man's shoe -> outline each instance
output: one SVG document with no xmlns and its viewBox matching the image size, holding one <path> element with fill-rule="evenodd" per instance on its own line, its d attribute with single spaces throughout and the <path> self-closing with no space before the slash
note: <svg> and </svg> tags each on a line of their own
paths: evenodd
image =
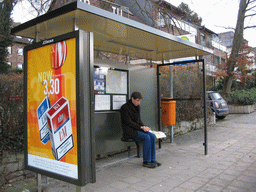
<svg viewBox="0 0 256 192">
<path fill-rule="evenodd" d="M 160 163 L 156 161 L 152 161 L 151 163 L 156 165 L 154 166 L 161 166 L 161 163 Z"/>
<path fill-rule="evenodd" d="M 149 168 L 155 168 L 157 166 L 155 164 L 150 162 L 151 163 L 147 162 L 143 162 L 143 166 Z"/>
</svg>

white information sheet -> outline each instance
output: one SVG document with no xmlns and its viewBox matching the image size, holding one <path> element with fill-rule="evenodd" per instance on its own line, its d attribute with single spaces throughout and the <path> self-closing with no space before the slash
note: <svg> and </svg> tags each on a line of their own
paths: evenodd
<svg viewBox="0 0 256 192">
<path fill-rule="evenodd" d="M 95 109 L 96 111 L 103 110 L 109 110 L 111 109 L 110 96 L 111 95 L 95 95 Z"/>
<path fill-rule="evenodd" d="M 114 70 L 109 70 L 106 76 L 106 93 L 111 94 L 127 94 L 127 72 L 120 71 Z"/>
<path fill-rule="evenodd" d="M 28 165 L 42 170 L 47 171 L 67 177 L 73 178 L 74 179 L 78 179 L 78 166 L 76 165 L 70 164 L 63 162 L 50 159 L 33 155 L 28 154 Z"/>
<path fill-rule="evenodd" d="M 126 103 L 126 96 L 124 95 L 113 95 L 113 110 L 119 110 L 120 109 L 122 105 Z"/>
</svg>

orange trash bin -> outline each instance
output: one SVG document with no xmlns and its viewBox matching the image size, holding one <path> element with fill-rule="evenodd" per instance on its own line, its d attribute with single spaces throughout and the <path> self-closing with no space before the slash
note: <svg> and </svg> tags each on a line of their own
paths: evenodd
<svg viewBox="0 0 256 192">
<path fill-rule="evenodd" d="M 162 124 L 165 125 L 172 126 L 176 124 L 176 101 L 172 100 L 169 98 L 162 98 L 161 101 L 161 112 Z"/>
</svg>

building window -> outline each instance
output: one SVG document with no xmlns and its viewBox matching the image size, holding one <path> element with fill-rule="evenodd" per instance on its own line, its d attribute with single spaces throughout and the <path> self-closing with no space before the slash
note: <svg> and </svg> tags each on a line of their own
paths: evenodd
<svg viewBox="0 0 256 192">
<path fill-rule="evenodd" d="M 205 35 L 201 33 L 200 35 L 201 39 L 201 45 L 205 46 L 206 44 L 206 39 Z"/>
<path fill-rule="evenodd" d="M 23 48 L 18 48 L 18 55 L 21 55 L 22 57 L 23 53 Z"/>
<path fill-rule="evenodd" d="M 8 46 L 7 49 L 8 54 L 12 54 L 12 47 Z"/>
<path fill-rule="evenodd" d="M 216 66 L 220 64 L 220 58 L 218 56 L 214 56 L 214 65 Z"/>
<path fill-rule="evenodd" d="M 19 63 L 18 66 L 19 69 L 23 69 L 23 64 Z"/>
</svg>

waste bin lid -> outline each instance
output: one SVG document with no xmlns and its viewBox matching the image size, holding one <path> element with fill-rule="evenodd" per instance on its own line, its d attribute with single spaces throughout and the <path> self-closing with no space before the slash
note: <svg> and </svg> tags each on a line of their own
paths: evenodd
<svg viewBox="0 0 256 192">
<path fill-rule="evenodd" d="M 160 99 L 162 100 L 160 101 L 175 101 L 171 98 L 165 97 Z"/>
</svg>

